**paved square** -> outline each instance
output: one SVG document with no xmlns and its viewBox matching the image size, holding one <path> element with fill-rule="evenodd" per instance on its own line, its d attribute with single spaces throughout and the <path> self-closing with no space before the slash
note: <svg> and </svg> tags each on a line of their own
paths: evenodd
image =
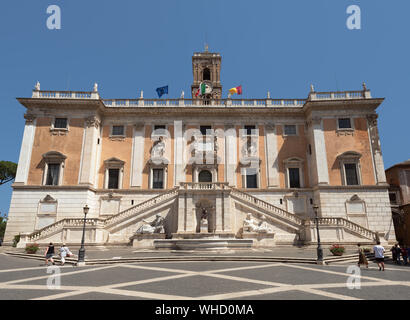
<svg viewBox="0 0 410 320">
<path fill-rule="evenodd" d="M 46 286 L 53 274 L 47 273 L 47 268 L 40 262 L 0 254 L 0 299 L 24 300 L 28 299 L 53 300 L 67 299 L 92 300 L 126 300 L 130 299 L 171 300 L 221 300 L 225 299 L 268 300 L 321 300 L 336 299 L 340 300 L 383 299 L 408 299 L 410 295 L 410 267 L 387 264 L 384 272 L 379 271 L 375 263 L 371 263 L 369 269 L 361 268 L 361 289 L 347 289 L 347 281 L 352 275 L 347 272 L 348 264 L 338 264 L 328 266 L 258 262 L 220 262 L 216 261 L 139 263 L 130 263 L 79 267 L 65 266 L 58 269 L 62 286 L 51 289 Z"/>
</svg>

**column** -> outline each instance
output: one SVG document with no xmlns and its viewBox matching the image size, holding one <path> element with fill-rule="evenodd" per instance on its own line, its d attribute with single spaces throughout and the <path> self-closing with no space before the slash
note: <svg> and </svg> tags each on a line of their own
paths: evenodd
<svg viewBox="0 0 410 320">
<path fill-rule="evenodd" d="M 175 120 L 174 123 L 174 157 L 175 161 L 174 168 L 174 186 L 179 186 L 181 182 L 185 182 L 185 152 L 184 148 L 185 140 L 183 134 L 183 124 L 181 120 Z"/>
<path fill-rule="evenodd" d="M 272 188 L 279 187 L 279 171 L 278 160 L 277 139 L 276 128 L 274 124 L 269 124 L 265 126 L 266 133 L 265 131 L 266 137 L 266 148 L 267 178 L 267 184 L 268 188 Z"/>
<path fill-rule="evenodd" d="M 95 171 L 97 155 L 97 140 L 99 136 L 99 132 L 100 120 L 93 116 L 86 119 L 85 123 L 84 136 L 82 150 L 82 154 L 80 166 L 80 175 L 79 184 L 87 184 L 93 186 L 95 182 Z"/>
<path fill-rule="evenodd" d="M 223 224 L 223 198 L 222 200 L 223 195 L 222 192 L 220 193 L 218 193 L 216 197 L 215 216 L 216 223 L 215 226 L 215 232 L 218 233 L 222 232 L 223 230 L 222 226 Z"/>
<path fill-rule="evenodd" d="M 314 153 L 316 161 L 317 175 L 317 181 L 319 185 L 329 185 L 329 177 L 326 150 L 324 135 L 322 124 L 322 119 L 318 118 L 311 118 L 311 122 L 313 134 L 314 146 Z"/>
<path fill-rule="evenodd" d="M 381 184 L 385 184 L 387 183 L 381 149 L 379 136 L 378 131 L 377 122 L 378 114 L 372 114 L 367 116 L 368 126 L 368 131 L 373 159 L 373 161 L 375 172 L 375 176 L 376 184 L 380 185 Z"/>
<path fill-rule="evenodd" d="M 26 121 L 21 148 L 19 158 L 17 170 L 15 180 L 15 184 L 27 184 L 28 175 L 30 167 L 31 156 L 34 139 L 36 126 L 36 120 L 34 115 L 29 114 L 25 114 L 24 117 Z"/>
<path fill-rule="evenodd" d="M 144 154 L 140 151 L 144 149 L 144 137 L 145 127 L 143 123 L 139 123 L 134 125 L 133 136 L 132 154 L 131 171 L 131 179 L 130 188 L 142 188 L 142 176 L 143 168 Z"/>
<path fill-rule="evenodd" d="M 225 125 L 225 181 L 229 183 L 229 185 L 236 187 L 237 183 L 236 178 L 237 156 L 236 130 L 233 124 Z"/>
</svg>

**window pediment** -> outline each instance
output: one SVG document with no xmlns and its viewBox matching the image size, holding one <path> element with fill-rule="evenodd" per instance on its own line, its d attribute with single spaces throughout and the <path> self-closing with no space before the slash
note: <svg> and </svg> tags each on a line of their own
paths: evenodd
<svg viewBox="0 0 410 320">
<path fill-rule="evenodd" d="M 42 155 L 43 159 L 48 163 L 52 162 L 59 163 L 63 162 L 67 157 L 63 154 L 57 151 L 50 151 Z"/>
<path fill-rule="evenodd" d="M 341 154 L 337 157 L 339 160 L 343 160 L 352 159 L 356 160 L 360 159 L 362 155 L 360 153 L 353 151 L 348 151 Z"/>
<path fill-rule="evenodd" d="M 115 168 L 120 168 L 124 166 L 125 162 L 117 158 L 113 157 L 104 161 L 104 163 L 106 167 Z"/>
</svg>

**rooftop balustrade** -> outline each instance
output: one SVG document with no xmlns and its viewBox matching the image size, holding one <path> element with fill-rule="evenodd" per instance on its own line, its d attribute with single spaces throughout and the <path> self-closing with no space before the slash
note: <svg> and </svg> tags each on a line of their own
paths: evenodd
<svg viewBox="0 0 410 320">
<path fill-rule="evenodd" d="M 364 99 L 370 99 L 371 95 L 369 90 L 365 89 L 361 91 L 348 91 L 326 92 L 319 92 L 311 91 L 307 99 L 273 99 L 269 98 L 263 99 L 229 99 L 186 99 L 182 98 L 178 99 L 146 99 L 142 98 L 132 99 L 101 99 L 102 103 L 109 108 L 125 108 L 148 107 L 203 107 L 203 106 L 220 108 L 222 107 L 231 108 L 252 107 L 269 108 L 292 107 L 303 107 L 307 101 L 341 100 Z M 47 91 L 33 90 L 32 98 L 45 99 L 80 99 L 101 100 L 98 91 L 85 92 L 83 91 Z"/>
</svg>

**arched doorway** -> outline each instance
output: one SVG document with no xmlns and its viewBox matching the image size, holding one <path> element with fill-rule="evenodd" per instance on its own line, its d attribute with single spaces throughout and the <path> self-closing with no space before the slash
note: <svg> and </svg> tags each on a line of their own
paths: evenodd
<svg viewBox="0 0 410 320">
<path fill-rule="evenodd" d="M 202 170 L 199 174 L 198 179 L 199 182 L 212 182 L 212 173 L 210 171 L 206 170 Z"/>
</svg>

